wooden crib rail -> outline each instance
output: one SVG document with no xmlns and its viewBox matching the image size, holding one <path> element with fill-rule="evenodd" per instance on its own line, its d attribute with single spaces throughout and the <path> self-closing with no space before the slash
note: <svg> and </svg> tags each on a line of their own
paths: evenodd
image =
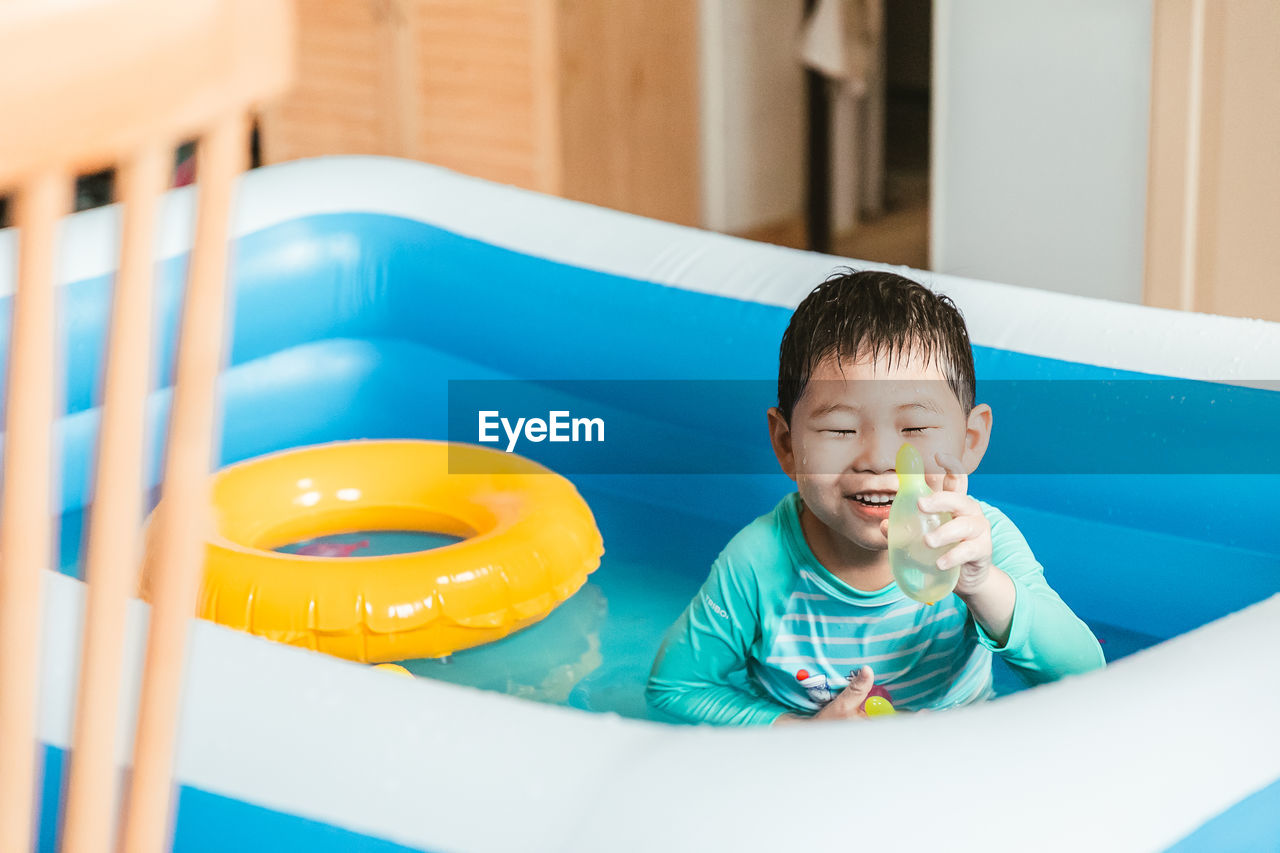
<svg viewBox="0 0 1280 853">
<path fill-rule="evenodd" d="M 58 384 L 55 321 L 55 231 L 69 204 L 74 173 L 118 165 L 124 218 L 109 342 L 95 494 L 86 559 L 88 595 L 74 737 L 61 848 L 70 851 L 108 851 L 119 841 L 129 851 L 158 851 L 168 846 L 174 747 L 188 619 L 193 612 L 208 512 L 206 482 L 216 442 L 214 392 L 225 331 L 226 253 L 234 176 L 245 167 L 248 112 L 285 89 L 292 67 L 292 9 L 287 0 L 95 0 L 51 3 L 41 0 L 10 0 L 0 6 L 0 192 L 14 191 L 20 253 L 9 368 L 3 491 L 0 500 L 0 851 L 30 850 L 36 786 L 41 571 L 54 567 L 53 495 L 57 484 L 51 435 Z M 180 336 L 165 472 L 166 515 L 159 523 L 155 559 L 162 568 L 151 615 L 126 816 L 118 828 L 116 742 L 126 602 L 133 592 L 141 551 L 145 405 L 151 353 L 150 328 L 153 246 L 160 201 L 178 140 L 198 138 L 198 215 Z"/>
</svg>

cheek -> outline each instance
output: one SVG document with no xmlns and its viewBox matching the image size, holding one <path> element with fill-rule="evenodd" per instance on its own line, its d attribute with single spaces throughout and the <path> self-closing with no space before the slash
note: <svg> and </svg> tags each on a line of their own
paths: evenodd
<svg viewBox="0 0 1280 853">
<path fill-rule="evenodd" d="M 941 488 L 942 480 L 946 472 L 936 460 L 936 454 L 941 453 L 962 459 L 963 449 L 963 439 L 961 434 L 948 430 L 943 432 L 933 434 L 925 441 L 913 442 L 924 458 L 926 473 L 926 482 L 935 490 Z"/>
<path fill-rule="evenodd" d="M 937 467 L 937 463 L 932 458 L 934 453 L 940 452 L 958 457 L 963 450 L 963 430 L 946 429 L 934 432 L 924 441 L 914 442 L 922 454 L 927 452 L 926 466 Z"/>
<path fill-rule="evenodd" d="M 819 517 L 829 522 L 838 511 L 838 507 L 842 502 L 834 478 L 823 476 L 808 475 L 796 478 L 796 488 L 806 505 L 815 511 Z"/>
<path fill-rule="evenodd" d="M 808 479 L 816 481 L 836 479 L 848 464 L 848 455 L 850 450 L 846 442 L 835 441 L 827 438 L 810 436 L 795 443 L 794 448 L 797 472 Z"/>
</svg>

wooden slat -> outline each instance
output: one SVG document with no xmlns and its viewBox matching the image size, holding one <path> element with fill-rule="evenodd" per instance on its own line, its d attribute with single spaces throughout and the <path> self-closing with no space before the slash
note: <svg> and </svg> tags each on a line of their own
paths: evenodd
<svg viewBox="0 0 1280 853">
<path fill-rule="evenodd" d="M 124 210 L 121 262 L 116 277 L 93 510 L 86 556 L 87 606 L 78 699 L 62 849 L 65 853 L 104 853 L 112 848 L 117 810 L 117 774 L 115 752 L 123 663 L 126 605 L 133 592 L 140 559 L 146 408 L 150 369 L 153 263 L 152 256 L 158 207 L 169 176 L 173 146 L 155 141 L 135 155 L 120 172 L 119 187 Z"/>
<path fill-rule="evenodd" d="M 39 677 L 39 625 L 42 572 L 52 566 L 53 519 L 52 512 L 54 390 L 60 379 L 55 373 L 55 231 L 71 200 L 71 176 L 50 170 L 22 183 L 16 200 L 15 223 L 20 230 L 18 288 L 15 296 L 9 367 L 2 508 L 0 512 L 0 851 L 30 850 L 37 751 L 36 720 Z"/>
<path fill-rule="evenodd" d="M 216 381 L 221 367 L 226 315 L 227 250 L 233 179 L 245 166 L 247 135 L 245 118 L 237 114 L 221 120 L 199 144 L 197 165 L 199 178 L 196 233 L 183 312 L 165 470 L 162 514 L 153 521 L 157 526 L 153 550 L 148 554 L 154 585 L 128 807 L 124 829 L 124 848 L 131 853 L 157 853 L 168 846 L 172 772 L 188 623 L 193 618 L 203 563 L 204 542 L 211 531 L 208 482 L 216 441 Z"/>
<path fill-rule="evenodd" d="M 1187 87 L 1191 40 L 1191 0 L 1157 0 L 1153 6 L 1152 68 L 1144 272 L 1144 303 L 1161 307 L 1180 307 L 1179 280 L 1183 262 L 1179 248 L 1185 226 L 1183 211 L 1187 205 L 1184 167 L 1188 156 L 1187 122 L 1188 108 Z"/>
<path fill-rule="evenodd" d="M 1187 97 L 1186 136 L 1186 148 L 1183 163 L 1183 189 L 1185 201 L 1183 208 L 1178 293 L 1178 308 L 1191 311 L 1195 304 L 1196 262 L 1197 258 L 1203 139 L 1203 103 L 1205 91 L 1205 76 L 1206 0 L 1191 0 L 1191 18 L 1188 41 L 1189 57 L 1186 84 Z"/>
<path fill-rule="evenodd" d="M 560 48 L 558 0 L 531 0 L 530 13 L 531 149 L 532 155 L 530 188 L 549 194 L 560 194 L 564 185 L 563 139 L 563 116 L 560 88 L 558 83 Z"/>
</svg>

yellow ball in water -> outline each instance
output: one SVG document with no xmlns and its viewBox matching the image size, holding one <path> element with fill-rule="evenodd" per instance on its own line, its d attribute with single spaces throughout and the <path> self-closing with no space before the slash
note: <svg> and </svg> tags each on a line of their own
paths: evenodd
<svg viewBox="0 0 1280 853">
<path fill-rule="evenodd" d="M 414 678 L 413 674 L 403 666 L 397 664 L 387 663 L 374 665 L 374 668 L 390 672 L 408 678 Z"/>
<path fill-rule="evenodd" d="M 872 717 L 892 715 L 897 713 L 891 703 L 883 697 L 877 696 L 871 696 L 865 700 L 864 709 L 867 717 Z"/>
</svg>

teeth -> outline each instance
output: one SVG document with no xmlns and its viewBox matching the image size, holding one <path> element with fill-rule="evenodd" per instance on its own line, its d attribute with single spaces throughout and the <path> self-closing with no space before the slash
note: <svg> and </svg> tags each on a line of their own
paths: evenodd
<svg viewBox="0 0 1280 853">
<path fill-rule="evenodd" d="M 892 502 L 893 495 L 885 494 L 858 493 L 853 496 L 861 502 L 880 505 L 886 505 Z"/>
</svg>

